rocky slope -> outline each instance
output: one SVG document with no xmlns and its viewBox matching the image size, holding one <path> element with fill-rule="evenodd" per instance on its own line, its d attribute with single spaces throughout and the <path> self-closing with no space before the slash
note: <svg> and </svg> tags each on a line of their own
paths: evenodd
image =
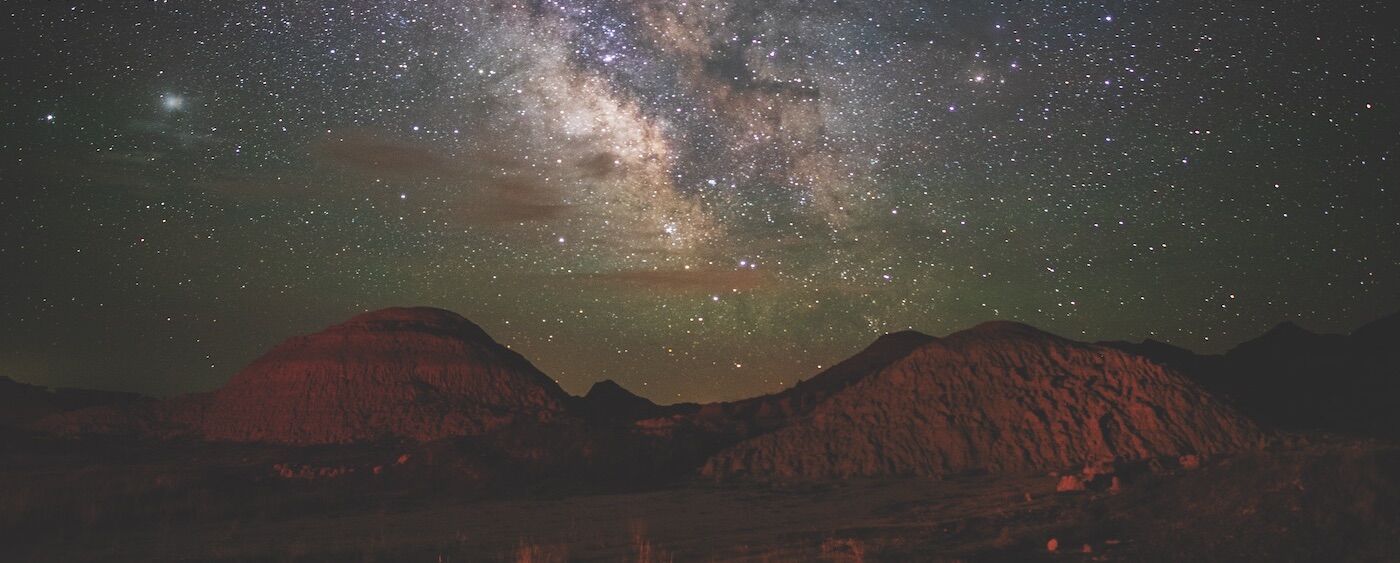
<svg viewBox="0 0 1400 563">
<path fill-rule="evenodd" d="M 1067 467 L 1104 459 L 1136 459 L 1188 453 L 1216 453 L 1254 448 L 1264 439 L 1260 430 L 1185 378 L 1149 360 L 1111 348 L 1068 341 L 1023 325 L 998 321 L 926 343 L 874 373 L 853 381 L 783 427 L 744 441 L 710 458 L 700 473 L 714 478 L 812 479 L 884 475 L 939 475 L 976 470 L 1000 471 Z"/>
<path fill-rule="evenodd" d="M 563 414 L 569 396 L 522 357 L 494 341 L 477 326 L 452 312 L 428 308 L 392 308 L 364 314 L 317 333 L 287 340 L 245 368 L 212 396 L 202 417 L 200 432 L 208 440 L 297 444 L 347 443 L 386 439 L 431 440 L 439 438 L 480 435 L 514 423 L 548 421 Z"/>
</svg>

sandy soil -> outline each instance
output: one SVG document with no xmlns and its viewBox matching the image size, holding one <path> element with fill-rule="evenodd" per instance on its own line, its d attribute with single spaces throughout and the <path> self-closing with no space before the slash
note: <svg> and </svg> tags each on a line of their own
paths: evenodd
<svg viewBox="0 0 1400 563">
<path fill-rule="evenodd" d="M 436 468 L 409 464 L 374 475 L 360 471 L 333 478 L 285 479 L 271 469 L 274 460 L 293 458 L 342 467 L 402 455 L 392 448 L 307 450 L 242 448 L 8 443 L 0 476 L 0 536 L 18 560 L 131 560 L 701 561 L 1206 560 L 1400 560 L 1400 448 L 1372 442 L 1311 439 L 1257 454 L 1208 460 L 1196 471 L 1165 463 L 1118 468 L 1122 491 L 1110 492 L 1102 480 L 1085 492 L 1055 493 L 1057 478 L 1046 473 L 930 479 L 863 480 L 772 486 L 694 482 L 639 492 L 590 493 L 570 484 L 527 490 L 473 487 Z"/>
</svg>

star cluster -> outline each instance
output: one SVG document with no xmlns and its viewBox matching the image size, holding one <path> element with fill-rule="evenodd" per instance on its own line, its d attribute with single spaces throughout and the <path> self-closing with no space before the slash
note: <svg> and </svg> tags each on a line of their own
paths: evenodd
<svg viewBox="0 0 1400 563">
<path fill-rule="evenodd" d="M 518 3 L 470 0 L 218 3 L 172 2 L 18 2 L 6 8 L 0 155 L 0 374 L 43 383 L 174 393 L 214 388 L 270 344 L 388 304 L 434 305 L 461 312 L 577 392 L 607 377 L 658 401 L 725 399 L 778 390 L 851 353 L 879 334 L 909 327 L 939 335 L 992 318 L 1017 319 L 1078 339 L 1147 337 L 1216 352 L 1289 317 L 1322 330 L 1346 330 L 1400 303 L 1400 198 L 1396 198 L 1400 37 L 1382 23 L 1384 3 L 1027 2 L 532 0 Z"/>
</svg>

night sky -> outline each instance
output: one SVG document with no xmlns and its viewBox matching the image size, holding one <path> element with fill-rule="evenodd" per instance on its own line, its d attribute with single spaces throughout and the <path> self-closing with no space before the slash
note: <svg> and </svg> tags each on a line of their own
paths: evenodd
<svg viewBox="0 0 1400 563">
<path fill-rule="evenodd" d="M 1345 331 L 1400 307 L 1400 38 L 1380 2 L 703 1 L 610 0 L 257 2 L 6 1 L 0 36 L 0 374 L 28 382 L 171 394 L 213 389 L 271 345 L 373 308 L 426 304 L 458 311 L 577 393 L 606 377 L 659 402 L 729 399 L 778 390 L 859 349 L 880 334 L 911 327 L 937 336 L 995 318 L 1020 320 L 1079 340 L 1155 338 L 1202 351 L 1221 351 L 1288 318 L 1314 330 Z"/>
</svg>

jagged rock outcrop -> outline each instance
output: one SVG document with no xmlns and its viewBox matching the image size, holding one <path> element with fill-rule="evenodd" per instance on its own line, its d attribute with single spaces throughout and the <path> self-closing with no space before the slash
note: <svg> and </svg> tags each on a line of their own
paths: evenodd
<svg viewBox="0 0 1400 563">
<path fill-rule="evenodd" d="M 742 442 L 715 455 L 701 468 L 701 474 L 713 478 L 813 479 L 885 475 L 940 475 L 975 470 L 1001 471 L 1068 467 L 1106 458 L 1138 459 L 1187 453 L 1218 453 L 1258 447 L 1264 435 L 1250 422 L 1183 377 L 1147 359 L 1110 348 L 1070 341 L 1015 323 L 996 322 L 928 342 L 876 372 L 851 383 L 783 427 Z"/>
<path fill-rule="evenodd" d="M 201 420 L 200 433 L 208 440 L 297 444 L 347 443 L 387 439 L 428 440 L 449 437 L 481 435 L 517 422 L 546 422 L 561 415 L 569 398 L 558 385 L 519 355 L 496 343 L 479 327 L 450 311 L 427 308 L 393 308 L 367 313 L 317 333 L 288 339 L 245 368 L 212 396 Z"/>
</svg>

